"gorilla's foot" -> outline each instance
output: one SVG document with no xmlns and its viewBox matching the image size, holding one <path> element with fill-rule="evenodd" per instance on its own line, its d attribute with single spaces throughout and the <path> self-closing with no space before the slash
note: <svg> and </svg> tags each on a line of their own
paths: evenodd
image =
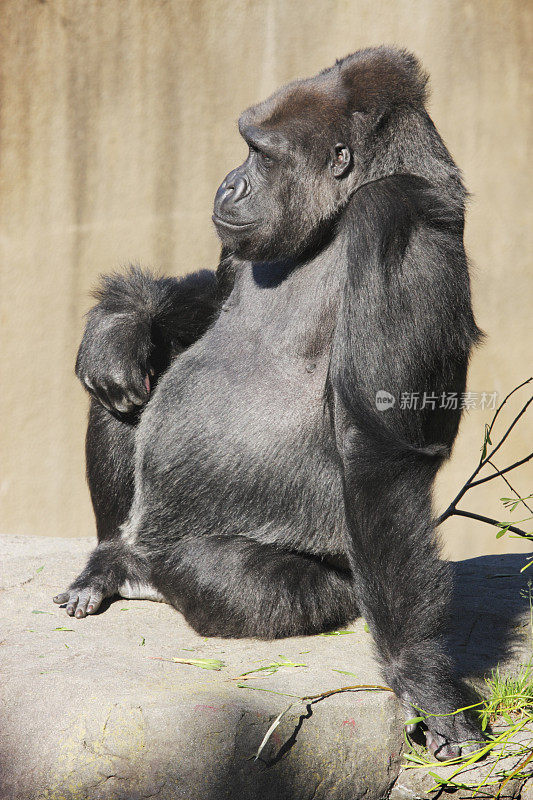
<svg viewBox="0 0 533 800">
<path fill-rule="evenodd" d="M 89 614 L 94 614 L 99 608 L 105 596 L 101 590 L 95 587 L 88 586 L 83 588 L 72 588 L 55 596 L 53 602 L 62 606 L 66 604 L 66 613 L 70 616 L 79 619 L 83 618 Z"/>
<path fill-rule="evenodd" d="M 443 761 L 458 758 L 462 755 L 473 752 L 483 746 L 483 736 L 479 727 L 462 712 L 439 715 L 422 715 L 420 710 L 404 699 L 402 703 L 405 720 L 405 731 L 412 737 L 421 725 L 425 736 L 427 749 L 438 761 Z M 419 722 L 421 716 L 423 716 L 423 721 Z"/>
<path fill-rule="evenodd" d="M 54 602 L 62 605 L 66 604 L 66 611 L 69 616 L 80 619 L 90 614 L 95 614 L 104 599 L 130 589 L 130 594 L 122 594 L 126 597 L 140 597 L 140 592 L 134 595 L 133 588 L 144 586 L 149 583 L 149 567 L 120 540 L 114 540 L 100 543 L 90 556 L 86 567 L 66 591 L 53 598 Z M 155 599 L 152 592 L 150 599 Z"/>
</svg>

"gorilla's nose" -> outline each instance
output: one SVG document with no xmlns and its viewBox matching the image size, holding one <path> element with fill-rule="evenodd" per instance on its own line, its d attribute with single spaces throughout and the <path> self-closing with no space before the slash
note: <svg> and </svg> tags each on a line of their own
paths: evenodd
<svg viewBox="0 0 533 800">
<path fill-rule="evenodd" d="M 250 186 L 246 176 L 235 171 L 228 174 L 217 191 L 216 202 L 219 208 L 222 204 L 234 204 L 245 197 L 250 193 Z"/>
<path fill-rule="evenodd" d="M 245 176 L 241 175 L 236 176 L 227 189 L 233 191 L 232 200 L 236 202 L 249 194 L 250 188 L 248 181 Z"/>
</svg>

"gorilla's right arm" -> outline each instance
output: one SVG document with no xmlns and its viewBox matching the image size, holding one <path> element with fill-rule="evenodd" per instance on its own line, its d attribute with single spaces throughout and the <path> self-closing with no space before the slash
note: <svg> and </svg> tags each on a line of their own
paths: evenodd
<svg viewBox="0 0 533 800">
<path fill-rule="evenodd" d="M 126 273 L 104 276 L 95 294 L 98 302 L 88 313 L 85 331 L 77 356 L 76 374 L 86 389 L 109 410 L 127 413 L 142 405 L 148 400 L 154 380 L 165 371 L 173 357 L 182 352 L 203 335 L 217 314 L 221 304 L 231 289 L 226 262 L 223 258 L 216 272 L 203 270 L 180 279 L 170 277 L 158 278 L 133 266 Z"/>
</svg>

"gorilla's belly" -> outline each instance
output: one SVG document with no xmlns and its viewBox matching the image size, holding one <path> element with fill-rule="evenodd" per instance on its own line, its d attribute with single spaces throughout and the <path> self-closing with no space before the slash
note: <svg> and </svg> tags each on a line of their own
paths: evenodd
<svg viewBox="0 0 533 800">
<path fill-rule="evenodd" d="M 166 534 L 175 537 L 214 533 L 247 535 L 258 540 L 318 553 L 344 552 L 344 519 L 340 474 L 324 394 L 327 366 L 327 353 L 313 361 L 294 354 L 290 347 L 249 333 L 245 337 L 228 336 L 226 320 L 222 320 L 203 339 L 176 360 L 162 380 L 142 418 L 138 436 L 137 485 L 146 511 L 170 521 L 171 529 Z"/>
</svg>

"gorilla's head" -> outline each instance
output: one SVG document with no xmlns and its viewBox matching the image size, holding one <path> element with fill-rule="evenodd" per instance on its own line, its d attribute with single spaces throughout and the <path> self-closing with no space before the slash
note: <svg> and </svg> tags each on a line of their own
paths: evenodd
<svg viewBox="0 0 533 800">
<path fill-rule="evenodd" d="M 347 202 L 359 185 L 367 180 L 400 171 L 428 175 L 431 157 L 446 160 L 447 154 L 424 109 L 426 77 L 414 56 L 404 51 L 382 47 L 359 51 L 312 78 L 294 82 L 282 88 L 268 99 L 244 112 L 239 121 L 239 130 L 250 148 L 246 161 L 227 175 L 216 193 L 213 218 L 222 244 L 239 257 L 255 260 L 298 256 L 331 230 Z"/>
</svg>

